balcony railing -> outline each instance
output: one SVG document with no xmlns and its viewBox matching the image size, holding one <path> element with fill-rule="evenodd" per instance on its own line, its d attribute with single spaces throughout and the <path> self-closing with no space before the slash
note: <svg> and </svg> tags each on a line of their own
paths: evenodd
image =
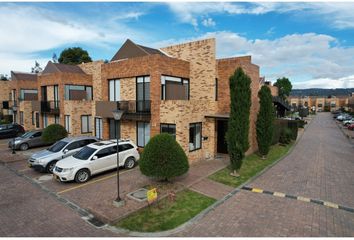
<svg viewBox="0 0 354 240">
<path fill-rule="evenodd" d="M 118 104 L 119 109 L 124 110 L 124 114 L 122 118 L 124 119 L 135 120 L 149 120 L 151 116 L 151 100 L 135 101 L 131 100 L 133 101 L 119 101 Z M 97 101 L 96 104 L 96 115 L 99 116 L 107 118 L 111 118 L 113 117 L 112 112 L 113 111 L 117 109 L 117 102 L 109 101 Z"/>
<path fill-rule="evenodd" d="M 60 110 L 59 109 L 59 101 L 41 101 L 41 108 L 40 106 L 41 112 L 46 113 L 59 114 Z"/>
</svg>

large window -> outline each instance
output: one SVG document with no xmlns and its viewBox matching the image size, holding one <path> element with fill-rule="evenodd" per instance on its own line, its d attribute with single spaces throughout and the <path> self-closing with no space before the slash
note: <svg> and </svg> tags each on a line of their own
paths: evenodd
<svg viewBox="0 0 354 240">
<path fill-rule="evenodd" d="M 190 123 L 189 136 L 189 150 L 192 151 L 197 150 L 201 148 L 202 132 L 202 124 L 200 123 L 192 123 L 191 125 Z"/>
<path fill-rule="evenodd" d="M 115 139 L 120 138 L 120 121 L 116 121 L 115 119 L 110 118 L 109 121 L 109 138 L 111 139 Z"/>
<path fill-rule="evenodd" d="M 35 113 L 36 119 L 36 128 L 39 128 L 40 127 L 39 120 L 40 122 L 39 117 L 39 112 L 37 112 Z"/>
<path fill-rule="evenodd" d="M 20 111 L 20 125 L 23 125 L 24 123 L 24 115 L 23 111 Z"/>
<path fill-rule="evenodd" d="M 160 132 L 163 133 L 167 133 L 171 134 L 176 140 L 176 125 L 174 124 L 167 124 L 161 123 L 160 126 Z"/>
<path fill-rule="evenodd" d="M 150 111 L 150 101 L 149 103 L 150 97 L 150 77 L 148 76 L 144 76 L 140 77 L 137 77 L 136 82 L 136 89 L 137 111 L 139 112 Z"/>
<path fill-rule="evenodd" d="M 68 133 L 72 132 L 71 131 L 71 128 L 70 115 L 65 115 L 64 121 L 65 121 L 64 125 L 65 123 L 65 128 Z"/>
<path fill-rule="evenodd" d="M 95 135 L 98 139 L 102 139 L 103 129 L 103 123 L 102 118 L 95 118 Z"/>
<path fill-rule="evenodd" d="M 54 120 L 55 124 L 60 124 L 60 116 L 58 115 L 54 115 Z"/>
<path fill-rule="evenodd" d="M 150 138 L 150 123 L 146 122 L 137 122 L 137 145 L 140 147 L 144 147 L 146 145 Z"/>
<path fill-rule="evenodd" d="M 161 93 L 161 99 L 164 100 L 189 100 L 189 81 L 190 80 L 177 77 L 163 76 L 161 76 L 161 88 L 162 86 Z"/>
<path fill-rule="evenodd" d="M 82 115 L 81 118 L 81 132 L 84 133 L 88 133 L 92 132 L 91 129 L 92 129 L 91 120 L 91 115 Z"/>
<path fill-rule="evenodd" d="M 114 79 L 116 80 L 109 80 L 109 101 L 120 101 L 120 80 L 118 79 Z"/>
<path fill-rule="evenodd" d="M 93 99 L 92 94 L 92 86 L 76 85 L 65 85 L 65 90 L 64 99 L 67 100 L 91 100 Z"/>
<path fill-rule="evenodd" d="M 38 90 L 34 89 L 21 89 L 20 92 L 20 100 L 37 100 L 38 98 Z"/>
<path fill-rule="evenodd" d="M 46 128 L 48 125 L 48 117 L 46 113 L 43 113 L 43 128 Z"/>
</svg>

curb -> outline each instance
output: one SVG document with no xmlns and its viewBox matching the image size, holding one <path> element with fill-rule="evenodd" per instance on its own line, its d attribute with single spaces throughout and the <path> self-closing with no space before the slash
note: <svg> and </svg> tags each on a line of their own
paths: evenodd
<svg viewBox="0 0 354 240">
<path fill-rule="evenodd" d="M 177 227 L 173 229 L 165 231 L 157 232 L 140 232 L 132 231 L 125 229 L 108 225 L 104 226 L 104 228 L 111 231 L 116 233 L 125 234 L 132 237 L 166 237 L 175 234 L 184 230 L 196 222 L 201 219 L 210 212 L 216 209 L 220 205 L 227 201 L 230 198 L 238 193 L 245 186 L 260 176 L 273 167 L 282 160 L 290 154 L 291 154 L 294 149 L 303 136 L 308 126 L 312 123 L 313 119 L 312 118 L 310 122 L 306 125 L 302 134 L 298 137 L 293 145 L 284 156 L 281 157 L 270 165 L 265 168 L 247 181 L 236 188 L 222 198 L 222 199 L 218 200 L 207 208 L 205 209 L 188 221 Z"/>
</svg>

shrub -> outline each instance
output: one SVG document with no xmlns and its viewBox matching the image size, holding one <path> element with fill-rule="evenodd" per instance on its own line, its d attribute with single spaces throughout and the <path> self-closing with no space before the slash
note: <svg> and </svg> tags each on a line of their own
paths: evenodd
<svg viewBox="0 0 354 240">
<path fill-rule="evenodd" d="M 298 120 L 298 128 L 304 128 L 304 125 L 307 123 L 303 120 Z"/>
<path fill-rule="evenodd" d="M 44 142 L 49 143 L 53 143 L 65 137 L 67 137 L 68 134 L 65 128 L 62 126 L 58 124 L 51 124 L 44 129 L 41 137 Z"/>
<path fill-rule="evenodd" d="M 266 156 L 269 152 L 272 139 L 273 129 L 274 111 L 273 107 L 272 96 L 270 90 L 267 86 L 262 86 L 261 90 L 259 91 L 258 95 L 260 99 L 260 109 L 257 118 L 256 126 L 257 136 L 257 140 L 259 152 L 262 156 Z"/>
<path fill-rule="evenodd" d="M 298 129 L 298 121 L 293 120 L 289 120 L 288 123 L 288 125 L 287 125 L 291 132 L 291 138 L 292 140 L 296 140 L 297 139 Z"/>
<path fill-rule="evenodd" d="M 282 129 L 280 134 L 279 143 L 283 144 L 285 145 L 290 143 L 292 138 L 292 132 L 289 128 L 286 128 Z"/>
<path fill-rule="evenodd" d="M 249 121 L 251 102 L 251 87 L 250 89 L 251 80 L 249 76 L 245 74 L 242 68 L 237 68 L 233 75 L 229 78 L 230 96 L 230 117 L 228 121 L 228 129 L 226 134 L 226 138 L 228 150 L 230 157 L 231 167 L 235 174 L 241 167 L 242 165 L 242 160 L 246 151 L 249 147 L 248 134 L 249 136 Z"/>
<path fill-rule="evenodd" d="M 185 174 L 189 170 L 189 166 L 188 159 L 185 153 L 181 147 L 171 135 L 166 133 L 162 133 L 152 137 L 145 147 L 139 162 L 140 169 L 143 174 L 150 177 L 154 177 L 161 180 L 168 180 L 174 177 L 179 176 Z"/>
</svg>

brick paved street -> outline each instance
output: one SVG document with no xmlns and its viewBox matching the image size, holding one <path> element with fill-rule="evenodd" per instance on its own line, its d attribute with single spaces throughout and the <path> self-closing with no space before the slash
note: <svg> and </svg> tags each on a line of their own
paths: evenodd
<svg viewBox="0 0 354 240">
<path fill-rule="evenodd" d="M 219 206 L 213 211 L 209 212 L 206 216 L 177 235 L 182 236 L 267 236 L 354 236 L 354 213 L 305 202 L 263 194 L 241 191 Z M 339 129 L 329 113 L 322 113 L 317 115 L 304 133 L 302 138 L 292 153 L 250 184 L 248 186 L 274 191 L 329 201 L 354 208 L 354 148 Z"/>
<path fill-rule="evenodd" d="M 0 236 L 3 237 L 15 236 L 19 237 L 26 236 L 57 236 L 55 237 L 66 236 L 76 237 L 83 236 L 115 236 L 117 235 L 109 231 L 98 229 L 85 222 L 78 214 L 51 197 L 49 194 L 43 192 L 38 188 L 24 179 L 11 172 L 2 165 L 0 165 L 0 190 L 1 194 L 0 201 Z"/>
</svg>

